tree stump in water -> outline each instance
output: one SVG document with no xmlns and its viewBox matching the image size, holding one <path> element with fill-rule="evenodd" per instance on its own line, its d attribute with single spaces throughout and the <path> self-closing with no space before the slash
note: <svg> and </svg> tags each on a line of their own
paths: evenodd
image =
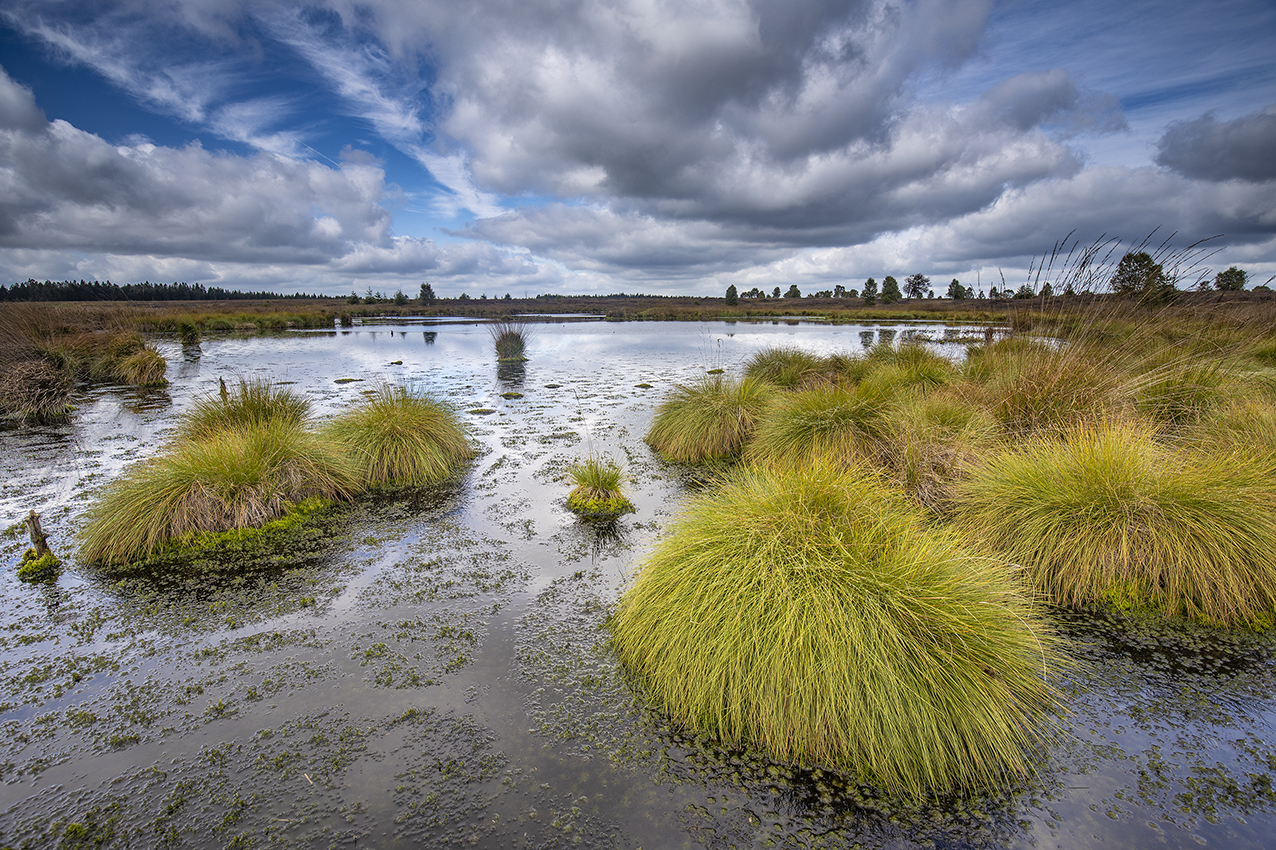
<svg viewBox="0 0 1276 850">
<path fill-rule="evenodd" d="M 47 542 L 46 536 L 42 530 L 39 517 L 32 509 L 25 521 L 33 548 L 37 558 L 53 554 Z"/>
</svg>

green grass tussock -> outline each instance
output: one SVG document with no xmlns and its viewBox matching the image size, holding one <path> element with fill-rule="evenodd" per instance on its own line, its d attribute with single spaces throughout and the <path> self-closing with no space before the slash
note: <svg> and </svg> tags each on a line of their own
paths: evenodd
<svg viewBox="0 0 1276 850">
<path fill-rule="evenodd" d="M 1072 429 L 1063 440 L 1041 438 L 991 456 L 956 486 L 956 521 L 972 539 L 1024 567 L 1038 588 L 1054 601 L 1072 606 L 1105 601 L 1225 625 L 1268 626 L 1276 613 L 1276 485 L 1268 458 L 1244 452 L 1206 452 L 1161 444 L 1152 430 L 1118 423 Z"/>
<path fill-rule="evenodd" d="M 268 378 L 240 379 L 237 388 L 222 395 L 208 395 L 197 399 L 183 417 L 180 429 L 183 436 L 190 439 L 204 437 L 228 428 L 264 425 L 268 423 L 282 423 L 300 427 L 309 423 L 310 403 L 304 396 L 276 384 Z"/>
<path fill-rule="evenodd" d="M 571 511 L 589 519 L 609 520 L 634 510 L 632 503 L 624 496 L 622 489 L 624 477 L 624 470 L 612 460 L 591 456 L 584 461 L 574 462 L 569 466 L 567 472 L 574 486 L 568 497 L 567 504 Z"/>
<path fill-rule="evenodd" d="M 697 383 L 676 385 L 672 393 L 660 405 L 645 438 L 647 443 L 670 460 L 681 463 L 699 463 L 732 459 L 738 456 L 751 436 L 757 422 L 775 395 L 774 387 L 762 380 L 748 376 L 738 381 L 719 375 L 702 377 Z"/>
<path fill-rule="evenodd" d="M 754 437 L 747 447 L 746 458 L 756 462 L 799 462 L 822 456 L 837 458 L 872 457 L 878 449 L 877 442 L 885 433 L 892 395 L 879 384 L 862 383 L 854 387 L 828 386 L 793 391 L 779 396 L 758 423 Z"/>
<path fill-rule="evenodd" d="M 690 501 L 619 602 L 611 623 L 615 648 L 622 662 L 645 684 L 653 700 L 678 720 L 731 744 L 754 744 L 776 759 L 835 767 L 886 788 L 920 795 L 996 785 L 1008 776 L 1031 772 L 1030 751 L 1041 739 L 1057 699 L 1042 675 L 1054 662 L 1054 643 L 1010 570 L 995 560 L 972 556 L 953 535 L 926 527 L 919 512 L 871 474 L 827 464 L 743 469 Z"/>
<path fill-rule="evenodd" d="M 793 388 L 808 382 L 819 380 L 823 375 L 828 364 L 820 357 L 800 349 L 789 347 L 772 347 L 755 353 L 745 363 L 745 373 L 747 377 L 757 379 L 785 389 Z"/>
<path fill-rule="evenodd" d="M 355 466 L 334 444 L 289 422 L 275 421 L 227 428 L 206 433 L 198 439 L 179 441 L 156 457 L 135 466 L 108 488 L 87 513 L 87 522 L 80 535 L 80 557 L 86 561 L 112 566 L 143 558 L 187 534 L 259 526 L 284 514 L 292 505 L 309 498 L 345 499 L 361 487 Z"/>
<path fill-rule="evenodd" d="M 341 447 L 343 452 L 356 459 L 363 481 L 372 486 L 392 484 L 417 485 L 435 483 L 449 477 L 459 464 L 472 456 L 472 450 L 459 416 L 452 408 L 429 397 L 410 393 L 402 386 L 383 384 L 351 409 L 336 418 L 323 429 L 323 434 Z"/>
</svg>

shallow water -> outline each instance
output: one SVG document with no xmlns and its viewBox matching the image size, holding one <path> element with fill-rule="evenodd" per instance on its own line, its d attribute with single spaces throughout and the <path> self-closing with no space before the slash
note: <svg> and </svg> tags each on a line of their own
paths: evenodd
<svg viewBox="0 0 1276 850">
<path fill-rule="evenodd" d="M 72 561 L 52 588 L 0 581 L 0 846 L 411 847 L 452 843 L 477 847 L 1133 847 L 1268 847 L 1276 818 L 1271 642 L 1186 628 L 1059 616 L 1059 627 L 1076 639 L 1078 663 L 1062 686 L 1071 707 L 1034 781 L 992 797 L 910 804 L 817 770 L 799 770 L 693 738 L 647 710 L 606 649 L 604 619 L 621 586 L 696 482 L 654 456 L 640 440 L 661 397 L 672 385 L 716 368 L 734 371 L 754 350 L 785 343 L 825 354 L 924 329 L 942 340 L 943 327 L 822 325 L 808 322 L 667 323 L 551 322 L 534 326 L 527 364 L 498 367 L 482 325 L 442 321 L 263 337 L 208 339 L 196 348 L 161 342 L 173 386 L 157 394 L 98 388 L 84 395 L 70 425 L 0 432 L 9 474 L 0 491 L 6 527 L 34 508 L 64 557 L 88 499 L 127 464 L 157 451 L 179 413 L 225 378 L 265 375 L 305 392 L 321 416 L 338 411 L 384 379 L 425 389 L 472 413 L 465 414 L 481 452 L 462 478 L 443 487 L 366 500 L 327 517 L 320 531 L 253 559 L 256 570 L 236 577 L 110 579 Z M 607 529 L 584 525 L 565 509 L 566 466 L 594 452 L 625 460 L 637 511 Z M 25 544 L 13 533 L 0 542 L 11 571 Z"/>
</svg>

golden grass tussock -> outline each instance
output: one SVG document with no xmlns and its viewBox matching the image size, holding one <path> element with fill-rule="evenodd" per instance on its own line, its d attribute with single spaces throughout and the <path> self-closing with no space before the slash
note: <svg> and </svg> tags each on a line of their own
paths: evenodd
<svg viewBox="0 0 1276 850">
<path fill-rule="evenodd" d="M 471 458 L 473 451 L 461 420 L 451 407 L 428 396 L 411 393 L 401 386 L 384 384 L 324 427 L 323 434 L 357 461 L 363 480 L 370 485 L 421 485 L 439 482 L 453 474 L 460 463 Z"/>
<path fill-rule="evenodd" d="M 819 356 L 795 347 L 772 347 L 760 351 L 751 356 L 745 363 L 745 373 L 746 377 L 763 381 L 784 389 L 795 388 L 805 383 L 821 381 L 829 364 Z"/>
<path fill-rule="evenodd" d="M 891 481 L 917 503 L 937 513 L 945 513 L 950 509 L 953 486 L 984 454 L 995 446 L 999 435 L 997 422 L 987 411 L 954 392 L 940 391 L 901 400 L 889 416 L 886 434 L 878 443 L 878 461 Z"/>
<path fill-rule="evenodd" d="M 965 371 L 972 384 L 967 391 L 968 398 L 980 398 L 1008 434 L 1019 436 L 1040 432 L 1059 432 L 1079 423 L 1099 421 L 1109 418 L 1126 405 L 1120 393 L 1123 375 L 1118 360 L 1099 348 L 1082 345 L 1060 345 L 1011 339 L 970 350 Z"/>
<path fill-rule="evenodd" d="M 1151 428 L 1115 423 L 1072 428 L 1062 439 L 1037 438 L 990 456 L 955 486 L 955 522 L 975 541 L 1024 567 L 1038 588 L 1056 603 L 1073 606 L 1106 601 L 1126 608 L 1145 608 L 1215 624 L 1269 627 L 1276 612 L 1276 486 L 1269 457 L 1247 452 L 1212 451 L 1165 445 Z"/>
<path fill-rule="evenodd" d="M 234 390 L 226 389 L 224 394 L 210 394 L 197 398 L 181 419 L 180 432 L 187 439 L 200 438 L 228 428 L 261 425 L 273 422 L 286 423 L 300 427 L 309 424 L 311 403 L 302 395 L 268 379 L 255 377 L 239 380 Z"/>
<path fill-rule="evenodd" d="M 851 459 L 856 457 L 872 458 L 878 449 L 877 443 L 887 432 L 889 411 L 894 398 L 888 385 L 866 382 L 853 386 L 824 386 L 793 391 L 779 396 L 759 421 L 753 438 L 746 449 L 746 459 L 757 462 L 801 462 L 818 457 Z"/>
<path fill-rule="evenodd" d="M 569 509 L 587 519 L 609 520 L 635 509 L 623 492 L 624 469 L 613 460 L 591 456 L 585 460 L 572 463 L 566 471 L 574 486 L 567 499 Z"/>
<path fill-rule="evenodd" d="M 650 446 L 672 461 L 691 464 L 733 459 L 738 456 L 751 436 L 756 424 L 776 394 L 774 387 L 760 379 L 746 376 L 738 381 L 721 375 L 703 376 L 696 383 L 676 385 L 673 391 L 659 406 L 645 439 Z"/>
<path fill-rule="evenodd" d="M 1042 676 L 1054 665 L 1056 644 L 1010 568 L 996 560 L 973 556 L 954 535 L 927 526 L 919 511 L 870 473 L 821 463 L 739 469 L 716 487 L 692 498 L 622 597 L 611 621 L 614 645 L 623 664 L 642 682 L 655 703 L 677 720 L 729 744 L 749 744 L 780 760 L 831 766 L 888 789 L 920 795 L 997 785 L 1008 777 L 1031 772 L 1031 752 L 1047 728 L 1058 697 Z"/>
<path fill-rule="evenodd" d="M 198 439 L 179 441 L 154 458 L 134 466 L 107 489 L 87 513 L 87 522 L 80 535 L 79 557 L 88 562 L 114 566 L 145 558 L 170 542 L 194 532 L 216 532 L 261 525 L 284 514 L 294 504 L 308 498 L 344 499 L 361 488 L 355 465 L 336 445 L 290 422 L 274 421 L 229 427 L 201 435 Z"/>
</svg>

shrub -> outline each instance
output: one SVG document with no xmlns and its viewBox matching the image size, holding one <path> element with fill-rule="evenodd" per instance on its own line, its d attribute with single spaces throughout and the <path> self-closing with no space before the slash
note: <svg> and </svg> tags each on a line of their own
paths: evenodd
<svg viewBox="0 0 1276 850">
<path fill-rule="evenodd" d="M 675 386 L 673 393 L 661 403 L 644 439 L 651 447 L 673 461 L 683 463 L 698 463 L 734 458 L 740 453 L 753 431 L 755 424 L 775 393 L 770 385 L 756 378 L 746 377 L 739 381 L 717 375 L 701 377 L 695 384 Z"/>
<path fill-rule="evenodd" d="M 1056 602 L 1071 606 L 1108 601 L 1221 624 L 1263 624 L 1276 612 L 1276 486 L 1263 459 L 1243 453 L 1208 454 L 1159 445 L 1150 430 L 1115 424 L 1072 429 L 1065 440 L 1035 439 L 1018 450 L 1006 450 L 989 458 L 956 486 L 956 518 L 969 535 L 1000 555 L 1023 565 L 1036 585 Z"/>
<path fill-rule="evenodd" d="M 356 461 L 364 481 L 373 486 L 389 484 L 416 485 L 435 483 L 450 476 L 458 464 L 472 456 L 472 450 L 461 422 L 455 411 L 446 405 L 428 397 L 411 394 L 403 387 L 383 384 L 353 408 L 335 419 L 324 430 L 324 434 L 337 443 Z"/>
<path fill-rule="evenodd" d="M 779 397 L 759 422 L 746 456 L 753 461 L 800 461 L 819 456 L 839 458 L 869 457 L 877 450 L 876 441 L 883 435 L 886 425 L 886 411 L 892 397 L 880 387 L 864 383 L 854 387 L 818 387 L 785 394 Z"/>
<path fill-rule="evenodd" d="M 632 503 L 622 493 L 623 469 L 612 460 L 605 461 L 593 456 L 582 462 L 575 462 L 568 467 L 568 474 L 575 486 L 568 497 L 567 503 L 570 510 L 589 519 L 613 519 L 623 514 L 634 510 Z"/>
<path fill-rule="evenodd" d="M 918 512 L 867 473 L 844 474 L 831 464 L 776 468 L 746 468 L 690 502 L 621 599 L 611 623 L 615 647 L 623 663 L 645 684 L 653 700 L 676 719 L 730 744 L 751 743 L 780 760 L 830 765 L 882 786 L 917 794 L 988 785 L 1032 768 L 1025 752 L 1036 743 L 1057 698 L 1041 677 L 1054 645 L 1007 568 L 989 559 L 974 557 L 951 535 L 925 527 Z"/>
<path fill-rule="evenodd" d="M 302 430 L 296 423 L 277 421 L 231 426 L 203 433 L 198 439 L 180 441 L 155 458 L 136 465 L 107 489 L 87 513 L 88 521 L 80 536 L 80 557 L 89 562 L 117 565 L 149 556 L 165 544 L 192 532 L 219 531 L 259 526 L 284 514 L 291 505 L 312 497 L 341 500 L 358 491 L 359 483 L 354 465 L 329 442 Z"/>
<path fill-rule="evenodd" d="M 197 399 L 183 416 L 180 431 L 187 438 L 199 438 L 227 428 L 262 425 L 274 422 L 300 427 L 309 421 L 310 403 L 304 396 L 275 384 L 269 378 L 240 379 L 235 391 L 227 391 L 223 382 L 223 394 L 205 396 Z"/>
</svg>

